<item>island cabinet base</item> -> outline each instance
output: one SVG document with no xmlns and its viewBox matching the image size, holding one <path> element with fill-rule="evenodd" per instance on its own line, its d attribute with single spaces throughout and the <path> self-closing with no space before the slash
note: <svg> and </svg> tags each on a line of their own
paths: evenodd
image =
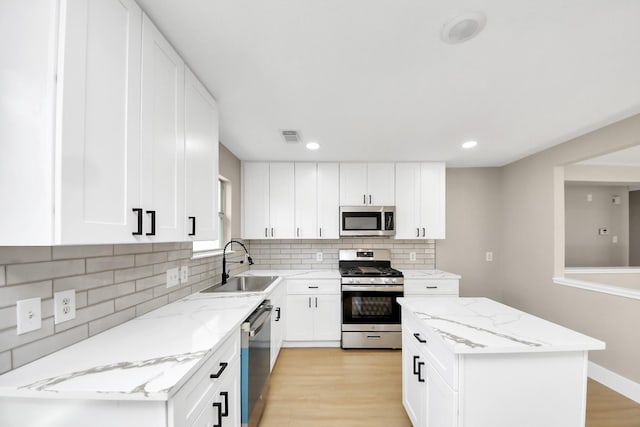
<svg viewBox="0 0 640 427">
<path fill-rule="evenodd" d="M 528 353 L 465 355 L 459 355 L 459 367 L 458 422 L 446 425 L 461 427 L 513 427 L 581 427 L 585 426 L 587 361 L 587 352 L 559 352 L 555 353 Z"/>
<path fill-rule="evenodd" d="M 420 427 L 585 427 L 588 348 L 602 348 L 605 344 L 536 318 L 524 326 L 534 325 L 539 327 L 523 331 L 515 329 L 509 322 L 512 309 L 499 311 L 501 317 L 484 315 L 496 312 L 492 306 L 482 300 L 442 301 L 452 306 L 463 307 L 446 314 L 437 301 L 405 299 L 403 307 L 402 389 L 404 406 L 413 426 Z M 511 317 L 522 324 L 529 319 L 519 311 Z M 472 306 L 479 315 L 476 322 L 467 314 Z M 565 340 L 556 345 L 549 336 Z M 540 325 L 553 333 L 542 334 Z M 502 319 L 504 323 L 496 323 L 495 319 Z M 497 329 L 496 325 L 509 325 Z"/>
</svg>

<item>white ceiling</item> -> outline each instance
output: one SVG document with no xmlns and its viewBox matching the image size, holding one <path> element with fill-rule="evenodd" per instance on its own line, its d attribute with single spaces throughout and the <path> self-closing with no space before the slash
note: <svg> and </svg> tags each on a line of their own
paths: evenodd
<svg viewBox="0 0 640 427">
<path fill-rule="evenodd" d="M 618 120 L 640 112 L 640 0 L 441 0 L 138 0 L 144 8 L 220 103 L 220 141 L 243 160 L 423 160 L 446 161 L 449 166 L 500 166 Z M 441 27 L 451 18 L 468 11 L 484 11 L 488 25 L 477 38 L 455 46 L 440 41 Z M 311 153 L 302 146 L 284 145 L 280 129 L 299 129 L 305 142 L 312 140 L 321 143 L 321 149 Z M 473 150 L 462 150 L 459 144 L 473 138 L 480 144 Z"/>
</svg>

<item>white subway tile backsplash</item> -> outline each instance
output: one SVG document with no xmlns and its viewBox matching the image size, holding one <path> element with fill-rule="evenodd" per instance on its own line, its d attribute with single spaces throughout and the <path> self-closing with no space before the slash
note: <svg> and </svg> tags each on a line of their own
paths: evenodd
<svg viewBox="0 0 640 427">
<path fill-rule="evenodd" d="M 164 305 L 168 304 L 169 300 L 167 295 L 165 295 L 160 297 L 146 301 L 140 304 L 136 305 L 135 310 L 136 308 L 136 316 L 141 316 L 141 315 L 160 307 L 164 306 Z"/>
<path fill-rule="evenodd" d="M 114 282 L 114 276 L 113 271 L 106 271 L 104 272 L 56 279 L 53 282 L 53 287 L 54 293 L 66 290 L 73 289 L 77 292 L 97 287 L 113 284 Z"/>
<path fill-rule="evenodd" d="M 147 289 L 147 290 L 128 295 L 121 297 L 115 299 L 115 309 L 119 311 L 120 310 L 142 303 L 149 300 L 153 298 L 153 289 Z"/>
<path fill-rule="evenodd" d="M 91 321 L 101 318 L 114 312 L 114 300 L 110 300 L 99 304 L 91 305 L 81 309 L 77 309 L 75 318 L 65 322 L 59 323 L 55 325 L 55 332 L 58 333 L 76 326 L 89 323 Z"/>
<path fill-rule="evenodd" d="M 114 250 L 113 245 L 86 245 L 84 246 L 56 246 L 52 247 L 53 260 L 96 257 L 113 256 L 114 254 Z"/>
<path fill-rule="evenodd" d="M 5 273 L 5 266 L 1 265 L 0 266 L 0 287 L 5 285 L 6 284 Z"/>
<path fill-rule="evenodd" d="M 10 370 L 11 368 L 11 352 L 9 351 L 5 351 L 7 352 L 0 353 L 0 374 L 1 374 Z"/>
<path fill-rule="evenodd" d="M 152 288 L 159 285 L 166 285 L 166 273 L 165 273 L 145 278 L 139 279 L 135 281 L 136 291 L 141 291 L 147 289 Z"/>
<path fill-rule="evenodd" d="M 85 259 L 80 260 L 75 260 L 53 261 L 34 263 L 6 265 L 7 285 L 34 282 L 46 279 L 56 278 L 85 273 Z"/>
<path fill-rule="evenodd" d="M 133 255 L 119 255 L 121 256 L 116 256 L 93 258 L 88 258 L 86 261 L 86 268 L 88 273 L 103 271 L 111 271 L 116 269 L 120 269 L 132 267 L 135 265 L 135 259 Z"/>
<path fill-rule="evenodd" d="M 42 319 L 42 328 L 18 336 L 15 329 L 11 328 L 0 331 L 0 352 L 6 351 L 25 344 L 36 341 L 48 336 L 53 335 L 54 331 L 53 324 L 53 318 L 46 319 Z"/>
<path fill-rule="evenodd" d="M 114 255 L 135 254 L 153 252 L 153 245 L 151 244 L 140 243 L 140 244 L 115 245 L 114 246 Z"/>
<path fill-rule="evenodd" d="M 51 247 L 0 247 L 0 265 L 46 261 L 51 260 Z"/>
<path fill-rule="evenodd" d="M 119 311 L 101 318 L 89 322 L 89 336 L 92 336 L 125 322 L 134 318 L 135 318 L 135 306 L 125 310 Z"/>
<path fill-rule="evenodd" d="M 122 296 L 135 292 L 135 282 L 131 281 L 132 282 L 128 282 L 107 286 L 100 287 L 88 290 L 88 304 L 94 304 L 103 301 L 116 298 Z"/>
<path fill-rule="evenodd" d="M 53 297 L 52 286 L 52 281 L 46 281 L 22 285 L 0 287 L 0 307 L 6 307 L 15 305 L 18 300 L 20 300 L 38 297 L 44 299 Z"/>
<path fill-rule="evenodd" d="M 146 277 L 153 275 L 153 266 L 145 266 L 143 267 L 137 267 L 128 269 L 120 270 L 115 270 L 114 282 L 118 283 L 140 279 Z"/>
<path fill-rule="evenodd" d="M 12 352 L 12 358 L 13 368 L 18 367 L 65 347 L 80 341 L 88 337 L 88 325 L 84 324 L 75 328 L 71 329 L 26 345 L 16 348 Z"/>
<path fill-rule="evenodd" d="M 15 305 L 0 309 L 0 330 L 6 329 L 8 328 L 15 327 L 17 322 L 16 313 L 16 306 Z"/>
<path fill-rule="evenodd" d="M 156 253 L 145 254 L 141 254 L 135 255 L 135 266 L 142 266 L 166 262 L 168 259 L 167 252 L 154 252 Z"/>
</svg>

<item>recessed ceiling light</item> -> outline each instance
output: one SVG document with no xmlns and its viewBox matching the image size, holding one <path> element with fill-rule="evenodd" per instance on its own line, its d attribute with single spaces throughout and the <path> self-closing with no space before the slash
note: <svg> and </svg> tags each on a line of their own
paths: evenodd
<svg viewBox="0 0 640 427">
<path fill-rule="evenodd" d="M 444 42 L 452 44 L 461 43 L 471 39 L 479 34 L 485 26 L 486 22 L 486 15 L 481 12 L 470 12 L 458 16 L 449 21 L 442 27 L 441 38 Z"/>
<path fill-rule="evenodd" d="M 310 150 L 316 150 L 320 148 L 320 145 L 316 142 L 309 142 L 306 144 L 306 148 Z"/>
<path fill-rule="evenodd" d="M 469 141 L 467 141 L 462 144 L 462 148 L 467 149 L 473 148 L 473 147 L 477 146 L 477 141 L 471 140 Z"/>
</svg>

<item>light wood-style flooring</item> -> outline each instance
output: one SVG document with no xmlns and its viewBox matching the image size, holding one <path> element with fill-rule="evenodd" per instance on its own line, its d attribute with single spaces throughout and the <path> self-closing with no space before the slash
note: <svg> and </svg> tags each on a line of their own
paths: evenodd
<svg viewBox="0 0 640 427">
<path fill-rule="evenodd" d="M 389 350 L 343 350 L 335 348 L 283 348 L 271 377 L 271 386 L 268 397 L 268 402 L 259 427 L 410 427 L 411 425 L 402 405 L 401 380 L 401 352 Z M 640 427 L 640 405 L 591 380 L 588 386 L 587 409 L 587 427 Z"/>
</svg>

